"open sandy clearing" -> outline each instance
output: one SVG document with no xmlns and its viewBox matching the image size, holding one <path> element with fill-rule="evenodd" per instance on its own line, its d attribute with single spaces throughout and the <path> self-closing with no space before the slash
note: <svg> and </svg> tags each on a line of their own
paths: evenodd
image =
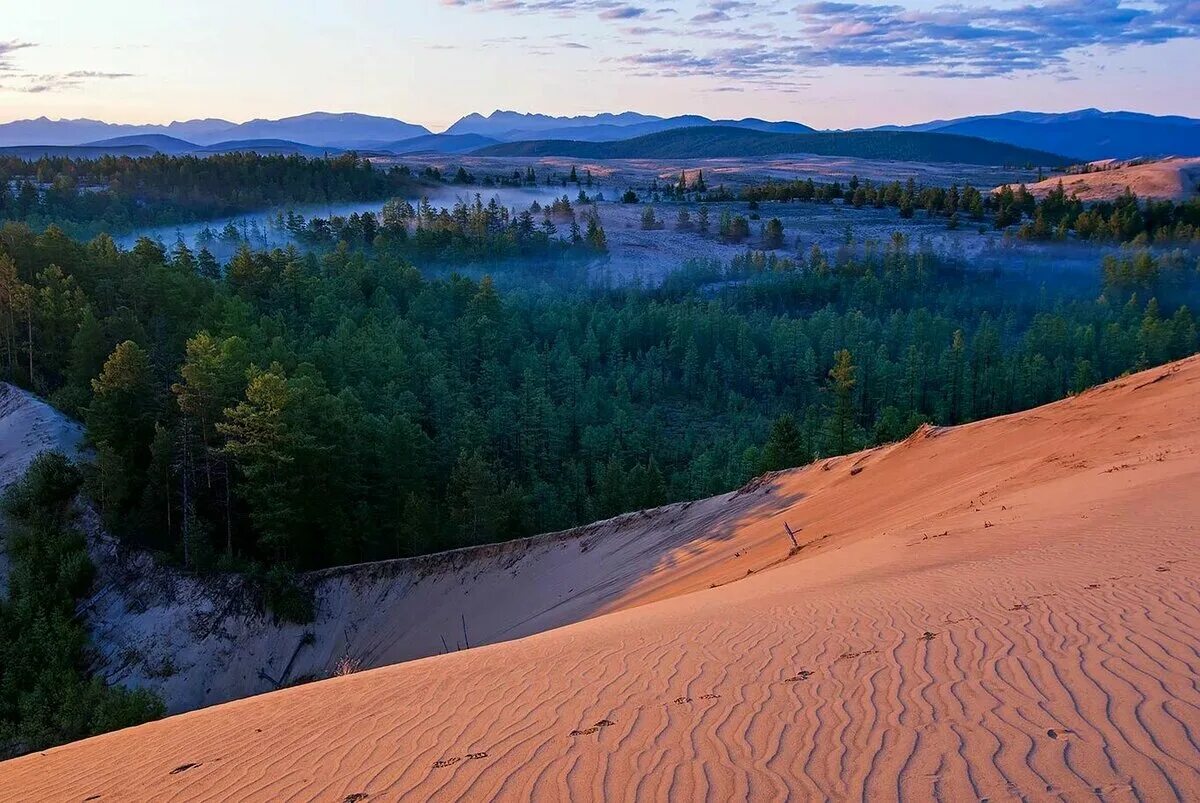
<svg viewBox="0 0 1200 803">
<path fill-rule="evenodd" d="M 1171 158 L 1144 162 L 1114 162 L 1110 160 L 1093 164 L 1099 168 L 1093 172 L 1056 176 L 1028 185 L 1027 190 L 1040 199 L 1057 188 L 1060 181 L 1067 196 L 1077 195 L 1083 201 L 1110 201 L 1120 197 L 1128 189 L 1140 198 L 1186 201 L 1200 193 L 1200 158 Z"/>
<path fill-rule="evenodd" d="M 727 518 L 706 515 L 704 527 L 606 605 L 613 613 L 519 640 L 420 660 L 210 708 L 0 764 L 0 799 L 204 800 L 584 799 L 773 799 L 872 798 L 1172 800 L 1200 798 L 1200 581 L 1200 403 L 1200 357 L 1123 379 L 1050 407 L 957 428 L 923 431 L 903 443 L 778 474 L 732 498 Z M 804 546 L 790 559 L 785 520 Z M 663 527 L 686 528 L 686 512 Z M 748 550 L 754 564 L 737 571 Z"/>
<path fill-rule="evenodd" d="M 506 175 L 532 167 L 540 174 L 549 173 L 566 176 L 574 165 L 581 176 L 589 170 L 606 196 L 618 195 L 627 187 L 645 188 L 653 181 L 675 181 L 683 170 L 690 176 L 702 169 L 710 187 L 722 184 L 733 189 L 767 180 L 847 181 L 853 176 L 879 182 L 904 181 L 911 177 L 920 183 L 944 186 L 968 183 L 981 187 L 1011 182 L 1032 181 L 1036 174 L 1033 169 L 948 163 L 936 163 L 798 154 L 763 157 L 739 157 L 690 159 L 614 159 L 592 160 L 567 157 L 491 157 L 460 154 L 408 154 L 398 157 L 388 157 L 372 160 L 384 164 L 407 164 L 419 169 L 430 165 L 451 176 L 460 165 L 480 177 Z"/>
</svg>

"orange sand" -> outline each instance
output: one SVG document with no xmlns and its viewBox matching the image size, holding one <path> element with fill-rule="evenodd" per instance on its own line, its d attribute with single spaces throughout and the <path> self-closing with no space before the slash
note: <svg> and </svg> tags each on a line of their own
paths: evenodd
<svg viewBox="0 0 1200 803">
<path fill-rule="evenodd" d="M 1075 799 L 1136 800 L 1200 799 L 1200 551 L 1200 356 L 1114 382 L 1069 400 L 1025 413 L 955 428 L 925 430 L 902 443 L 776 475 L 737 496 L 699 502 L 660 523 L 679 535 L 678 547 L 607 604 L 608 614 L 521 639 L 373 670 L 205 709 L 0 764 L 0 800 L 117 800 L 674 799 Z M 790 558 L 785 520 L 805 546 Z"/>
<path fill-rule="evenodd" d="M 1200 192 L 1200 158 L 1171 158 L 1135 164 L 1108 161 L 1095 164 L 1109 168 L 1095 172 L 1056 176 L 1028 185 L 1027 189 L 1039 199 L 1056 189 L 1060 179 L 1068 197 L 1076 195 L 1083 201 L 1113 200 L 1123 195 L 1127 187 L 1140 198 L 1187 200 Z M 1015 190 L 1018 185 L 1010 185 Z"/>
</svg>

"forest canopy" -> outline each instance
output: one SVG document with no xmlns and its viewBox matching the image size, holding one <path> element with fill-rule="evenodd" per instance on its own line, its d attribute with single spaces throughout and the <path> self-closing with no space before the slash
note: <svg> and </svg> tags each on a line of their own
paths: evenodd
<svg viewBox="0 0 1200 803">
<path fill-rule="evenodd" d="M 297 569 L 414 554 L 562 528 L 630 510 L 729 490 L 765 471 L 904 437 L 923 422 L 953 424 L 1042 404 L 1128 371 L 1191 354 L 1198 348 L 1194 306 L 1200 268 L 1194 253 L 1131 253 L 1107 263 L 1101 279 L 987 271 L 911 248 L 900 235 L 884 246 L 784 258 L 750 252 L 727 265 L 695 263 L 654 288 L 498 289 L 491 279 L 429 278 L 393 252 L 336 248 L 323 254 L 241 249 L 226 265 L 203 268 L 185 247 L 168 253 L 148 240 L 125 252 L 104 235 L 84 245 L 53 228 L 41 234 L 11 223 L 0 231 L 0 376 L 40 392 L 84 421 L 97 457 L 85 483 L 113 531 L 195 568 L 267 565 Z"/>
</svg>

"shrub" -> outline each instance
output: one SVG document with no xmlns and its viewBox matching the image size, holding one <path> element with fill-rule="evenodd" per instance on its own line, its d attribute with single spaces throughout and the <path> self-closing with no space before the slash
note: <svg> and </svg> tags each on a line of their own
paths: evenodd
<svg viewBox="0 0 1200 803">
<path fill-rule="evenodd" d="M 272 613 L 277 620 L 299 624 L 311 623 L 316 615 L 313 597 L 310 591 L 299 584 L 295 573 L 287 566 L 275 565 L 261 576 L 259 583 L 262 602 L 266 609 Z"/>
</svg>

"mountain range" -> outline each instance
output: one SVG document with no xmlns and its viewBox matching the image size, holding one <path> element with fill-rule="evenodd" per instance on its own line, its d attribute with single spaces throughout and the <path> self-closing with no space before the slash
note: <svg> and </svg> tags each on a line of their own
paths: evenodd
<svg viewBox="0 0 1200 803">
<path fill-rule="evenodd" d="M 233 140 L 225 140 L 207 145 L 202 145 L 163 134 L 132 134 L 75 145 L 30 145 L 0 146 L 0 154 L 31 160 L 43 157 L 94 158 L 105 156 L 124 156 L 136 158 L 161 154 L 176 156 L 188 155 L 201 156 L 239 152 L 253 152 L 263 155 L 297 155 L 309 157 L 322 157 L 344 153 L 344 149 L 325 146 L 315 146 L 288 140 L 268 138 Z"/>
<path fill-rule="evenodd" d="M 142 135 L 163 135 L 179 139 L 193 145 L 211 145 L 226 141 L 269 139 L 291 141 L 317 147 L 338 147 L 350 140 L 396 141 L 431 134 L 427 128 L 391 118 L 352 113 L 315 112 L 276 120 L 254 119 L 240 124 L 214 118 L 172 122 L 166 125 L 137 125 L 108 123 L 90 119 L 52 120 L 45 117 L 0 124 L 0 146 L 55 145 L 83 145 L 94 141 Z"/>
<path fill-rule="evenodd" d="M 628 112 L 617 115 L 611 114 L 570 117 L 553 117 L 537 114 L 525 114 L 509 111 L 497 111 L 486 117 L 472 113 L 453 124 L 445 133 L 450 134 L 474 133 L 505 142 L 527 141 L 552 137 L 591 142 L 603 142 L 621 140 L 675 129 L 708 126 L 720 126 L 783 133 L 813 133 L 815 129 L 796 122 L 771 122 L 755 118 L 716 120 L 697 115 L 684 115 L 665 118 Z"/>
<path fill-rule="evenodd" d="M 72 155 L 95 155 L 96 149 L 117 154 L 174 153 L 206 153 L 231 150 L 313 154 L 352 150 L 401 154 L 421 152 L 468 153 L 491 147 L 493 153 L 513 152 L 497 148 L 499 143 L 566 141 L 577 143 L 625 142 L 680 129 L 731 128 L 768 134 L 795 135 L 855 132 L 822 132 L 798 122 L 745 119 L 713 119 L 697 115 L 665 117 L 628 112 L 565 117 L 497 110 L 489 115 L 469 114 L 440 133 L 397 119 L 353 113 L 317 112 L 274 120 L 256 119 L 241 123 L 212 118 L 179 121 L 164 125 L 113 124 L 89 119 L 51 120 L 44 117 L 0 124 L 0 146 L 17 153 L 68 153 Z M 1082 161 L 1109 158 L 1126 159 L 1141 156 L 1200 156 L 1200 119 L 1085 109 L 1066 113 L 1018 112 L 940 120 L 906 126 L 881 126 L 871 131 L 961 135 Z M 731 142 L 764 142 L 764 138 L 727 135 Z M 633 153 L 628 147 L 597 150 Z M 578 144 L 568 149 L 582 153 L 590 149 Z M 71 146 L 66 152 L 49 146 Z M 879 158 L 906 158 L 899 154 Z"/>
<path fill-rule="evenodd" d="M 1176 116 L 1158 116 L 1128 112 L 1103 112 L 1094 108 L 1059 114 L 1020 112 L 935 121 L 906 127 L 885 127 L 886 130 L 905 130 L 957 134 L 1065 154 L 1088 160 L 1110 158 L 1125 159 L 1143 156 L 1200 156 L 1200 120 Z"/>
</svg>

